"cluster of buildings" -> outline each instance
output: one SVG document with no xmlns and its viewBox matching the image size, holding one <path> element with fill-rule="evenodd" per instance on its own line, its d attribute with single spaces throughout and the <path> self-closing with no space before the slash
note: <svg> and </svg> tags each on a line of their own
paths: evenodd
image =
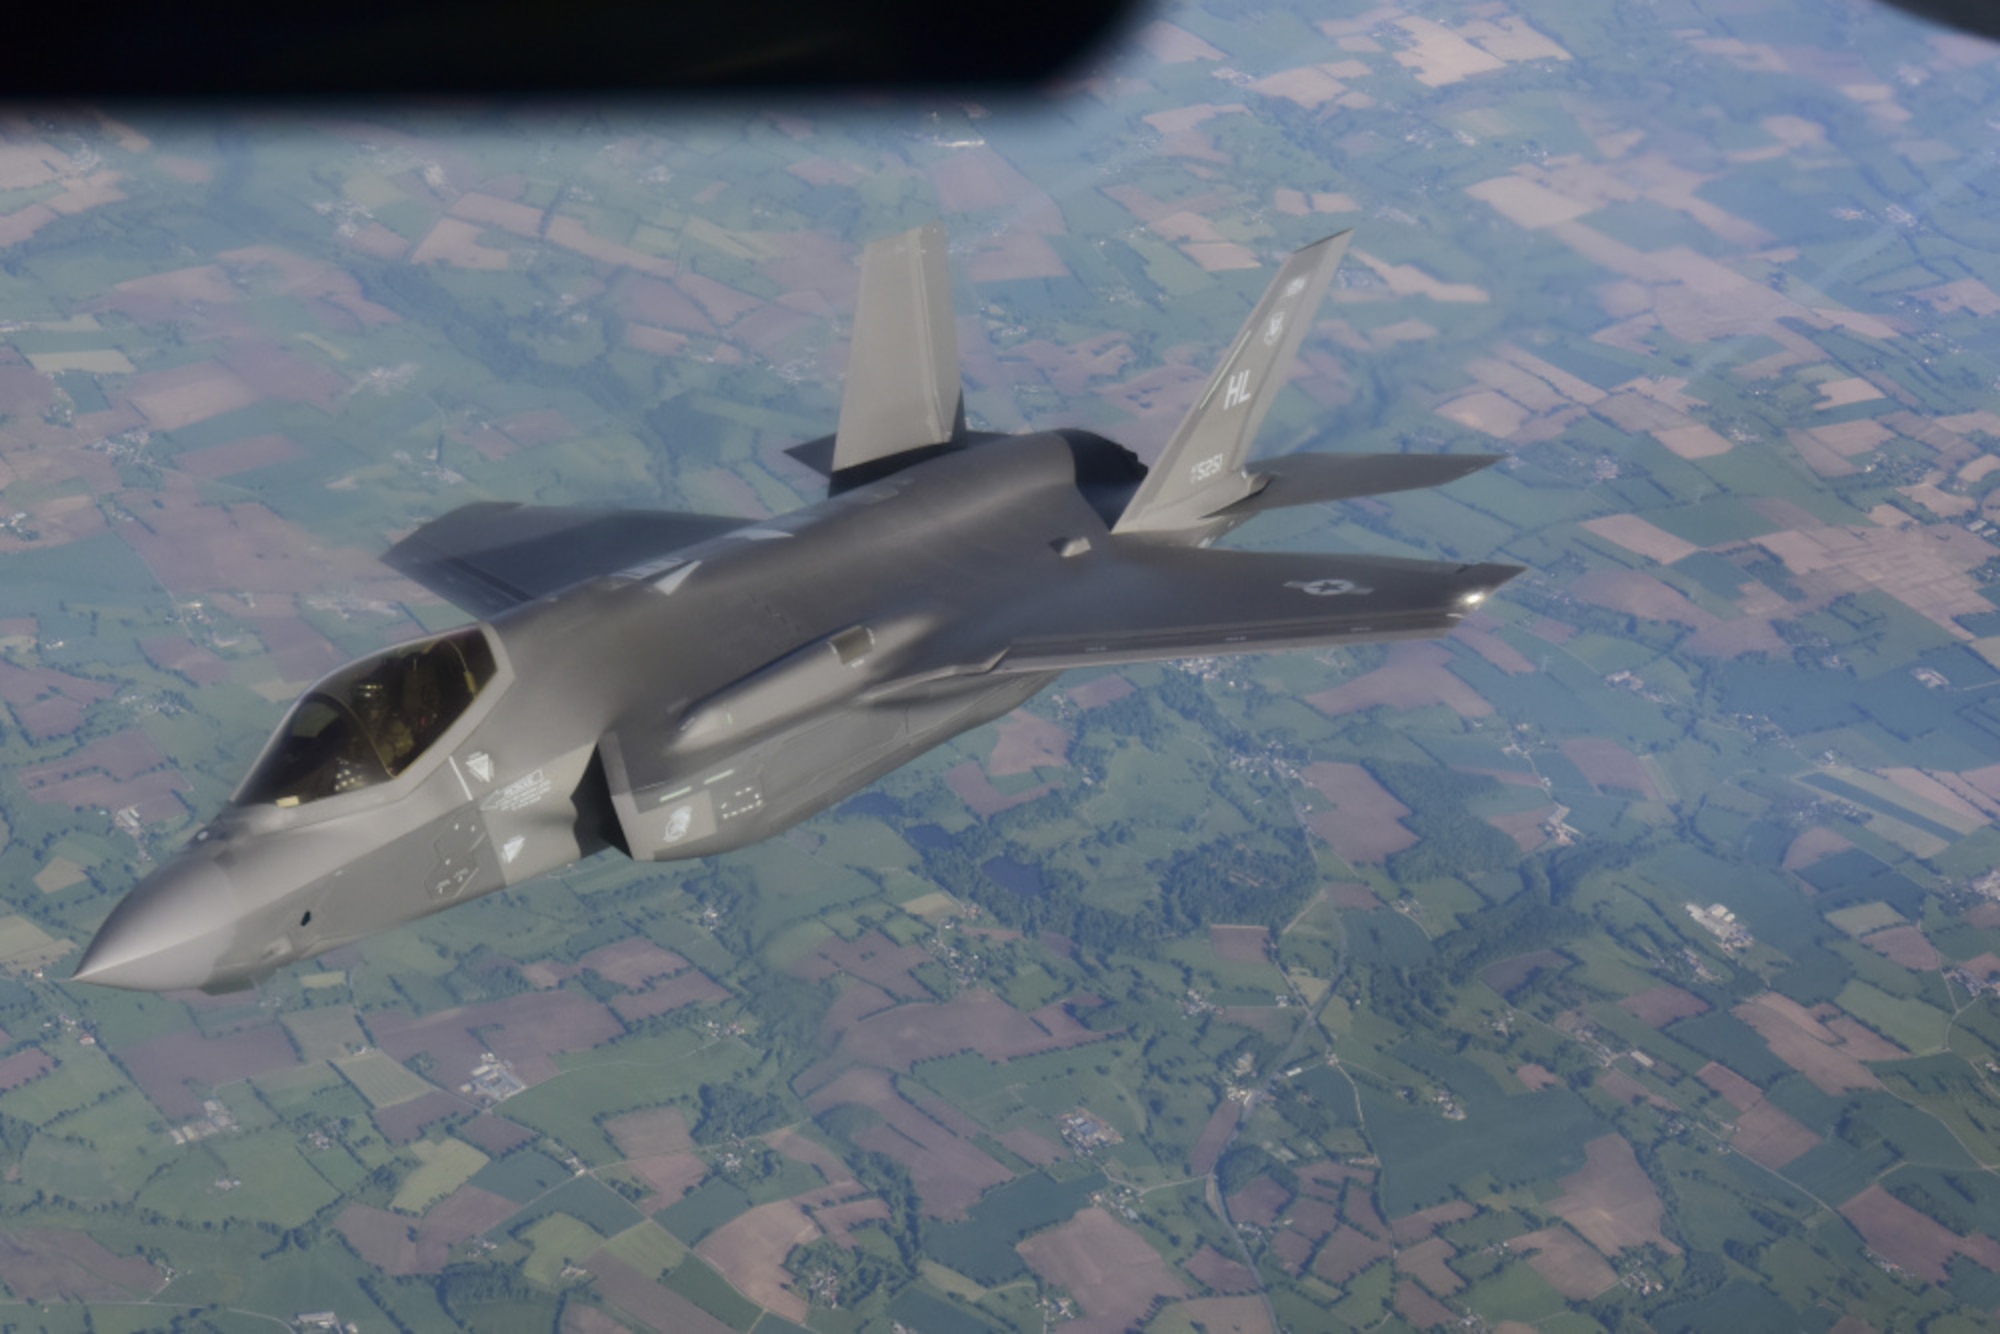
<svg viewBox="0 0 2000 1334">
<path fill-rule="evenodd" d="M 479 1099 L 488 1105 L 496 1104 L 522 1091 L 527 1087 L 513 1070 L 510 1064 L 490 1052 L 482 1052 L 480 1063 L 472 1069 L 470 1081 L 459 1086 L 459 1092 Z"/>
<path fill-rule="evenodd" d="M 1715 936 L 1725 949 L 1736 951 L 1746 949 L 1754 942 L 1751 934 L 1737 922 L 1735 913 L 1722 904 L 1716 903 L 1704 907 L 1690 902 L 1685 907 L 1690 916 L 1701 926 Z"/>
<path fill-rule="evenodd" d="M 1083 1109 L 1079 1108 L 1064 1114 L 1059 1121 L 1060 1131 L 1065 1141 L 1078 1152 L 1086 1152 L 1101 1147 L 1122 1143 L 1122 1135 L 1106 1122 Z"/>
<path fill-rule="evenodd" d="M 206 1099 L 203 1104 L 204 1117 L 170 1129 L 167 1134 L 171 1142 L 177 1145 L 189 1144 L 214 1135 L 237 1129 L 237 1123 L 233 1115 L 223 1103 L 214 1099 Z"/>
</svg>

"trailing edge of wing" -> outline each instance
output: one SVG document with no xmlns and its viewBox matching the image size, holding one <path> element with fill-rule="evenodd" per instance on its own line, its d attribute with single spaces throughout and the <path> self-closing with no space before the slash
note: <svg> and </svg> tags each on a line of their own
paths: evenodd
<svg viewBox="0 0 2000 1334">
<path fill-rule="evenodd" d="M 484 618 L 592 578 L 600 577 L 745 526 L 748 521 L 724 516 L 651 511 L 526 506 L 502 502 L 481 502 L 461 507 L 417 529 L 382 556 L 384 563 L 464 610 Z"/>
<path fill-rule="evenodd" d="M 860 468 L 900 454 L 945 444 L 955 436 L 961 411 L 961 387 L 943 227 L 936 222 L 871 243 L 865 250 L 847 374 L 832 458 L 834 473 Z"/>
<path fill-rule="evenodd" d="M 1251 552 L 1118 542 L 1111 549 L 1078 558 L 1102 563 L 1092 577 L 1052 582 L 1045 594 L 1012 624 L 916 655 L 905 673 L 872 693 L 890 695 L 938 678 L 990 672 L 1023 672 L 1445 634 L 1521 568 L 1507 564 L 1438 562 L 1345 554 Z"/>
</svg>

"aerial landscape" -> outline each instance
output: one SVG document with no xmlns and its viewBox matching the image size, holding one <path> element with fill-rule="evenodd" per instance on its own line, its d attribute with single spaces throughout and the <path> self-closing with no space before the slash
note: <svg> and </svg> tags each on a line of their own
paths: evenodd
<svg viewBox="0 0 2000 1334">
<path fill-rule="evenodd" d="M 1855 0 L 1259 5 L 1164 5 L 1061 87 L 1032 98 L 204 114 L 66 108 L 0 115 L 0 1325 L 57 1330 L 1045 1331 L 1977 1331 L 2000 1306 L 2000 210 L 1992 144 L 2000 47 Z M 341 662 L 467 619 L 377 558 L 418 526 L 471 501 L 641 505 L 762 519 L 817 500 L 825 480 L 784 452 L 837 418 L 862 245 L 939 219 L 947 230 L 969 423 L 995 432 L 1085 426 L 1155 456 L 1286 255 L 1337 231 L 1356 233 L 1258 451 L 1503 454 L 1445 489 L 1283 511 L 1231 543 L 1527 567 L 1446 640 L 1085 670 L 766 844 L 668 866 L 608 854 L 220 995 L 129 993 L 65 981 L 115 903 L 220 809 L 293 699 Z"/>
</svg>

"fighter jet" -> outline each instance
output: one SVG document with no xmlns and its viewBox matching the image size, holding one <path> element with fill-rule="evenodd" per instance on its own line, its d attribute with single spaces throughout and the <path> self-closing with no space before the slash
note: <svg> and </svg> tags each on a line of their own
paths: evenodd
<svg viewBox="0 0 2000 1334">
<path fill-rule="evenodd" d="M 808 818 L 942 742 L 1012 710 L 1071 668 L 1443 635 L 1519 569 L 1515 566 L 1210 548 L 1215 539 L 1267 510 L 1441 484 L 1491 464 L 1497 456 L 1303 453 L 1249 464 L 1249 450 L 1349 240 L 1345 232 L 1298 251 L 1281 267 L 1194 406 L 1150 470 L 1130 450 L 1083 429 L 999 436 L 966 427 L 942 231 L 935 223 L 867 246 L 837 432 L 789 451 L 829 477 L 828 498 L 769 520 L 654 511 L 469 504 L 419 528 L 386 553 L 386 563 L 479 619 L 474 624 L 360 658 L 313 685 L 290 711 L 222 812 L 119 902 L 82 957 L 73 979 L 135 990 L 234 990 L 290 964 L 610 850 L 655 862 L 709 856 L 755 843 Z"/>
</svg>

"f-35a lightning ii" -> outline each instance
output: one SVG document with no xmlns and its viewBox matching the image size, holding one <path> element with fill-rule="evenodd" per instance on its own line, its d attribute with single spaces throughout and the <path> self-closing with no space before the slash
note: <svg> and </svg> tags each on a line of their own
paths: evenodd
<svg viewBox="0 0 2000 1334">
<path fill-rule="evenodd" d="M 774 519 L 474 503 L 423 526 L 386 553 L 386 563 L 479 618 L 474 625 L 367 656 L 318 681 L 293 708 L 223 812 L 117 905 L 83 956 L 73 980 L 144 990 L 237 988 L 292 963 L 614 848 L 641 860 L 696 858 L 746 846 L 793 826 L 943 741 L 1012 710 L 1070 668 L 1443 634 L 1519 570 L 1511 566 L 1206 548 L 1264 510 L 1441 484 L 1492 463 L 1494 456 L 1300 454 L 1246 465 L 1249 447 L 1348 242 L 1345 233 L 1300 250 L 1281 268 L 1194 407 L 1150 471 L 1127 449 L 1084 430 L 997 436 L 965 427 L 942 231 L 935 223 L 868 246 L 837 433 L 791 451 L 829 476 L 829 498 Z"/>
</svg>

